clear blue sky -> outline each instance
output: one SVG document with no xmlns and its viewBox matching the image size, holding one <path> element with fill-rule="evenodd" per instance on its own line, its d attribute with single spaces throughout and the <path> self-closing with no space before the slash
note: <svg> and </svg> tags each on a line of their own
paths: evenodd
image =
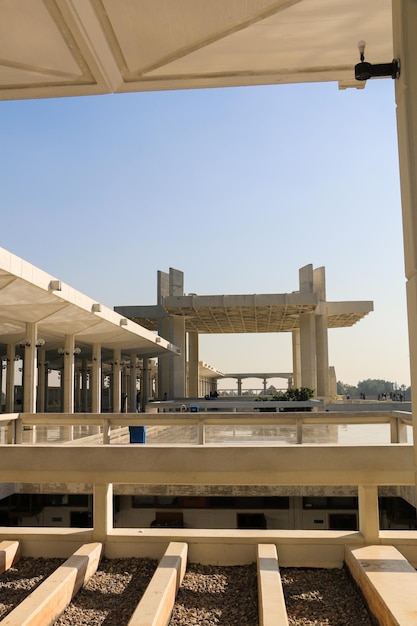
<svg viewBox="0 0 417 626">
<path fill-rule="evenodd" d="M 201 294 L 282 293 L 298 290 L 298 269 L 307 263 L 326 267 L 328 300 L 374 300 L 375 311 L 353 328 L 329 331 L 330 364 L 335 365 L 338 380 L 353 384 L 366 378 L 381 378 L 409 385 L 409 365 L 399 179 L 393 80 L 370 80 L 364 90 L 339 91 L 335 83 L 168 92 L 61 99 L 1 102 L 0 124 L 1 246 L 20 256 L 108 306 L 156 303 L 156 270 L 183 269 L 186 291 Z M 291 336 L 210 336 L 201 338 L 200 358 L 223 371 L 291 371 Z"/>
</svg>

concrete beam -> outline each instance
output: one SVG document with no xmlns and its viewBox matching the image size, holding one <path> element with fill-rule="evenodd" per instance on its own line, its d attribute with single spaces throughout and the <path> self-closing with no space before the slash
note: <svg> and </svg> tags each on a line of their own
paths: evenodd
<svg viewBox="0 0 417 626">
<path fill-rule="evenodd" d="M 102 550 L 102 544 L 94 543 L 83 546 L 78 550 L 10 613 L 0 622 L 0 626 L 38 626 L 42 624 L 52 624 L 63 611 L 77 592 L 97 570 Z"/>
<path fill-rule="evenodd" d="M 186 543 L 175 542 L 171 542 L 168 547 L 157 568 L 142 598 L 132 616 L 127 626 L 166 626 L 169 621 L 173 608 L 177 592 L 182 582 L 186 569 L 188 548 Z"/>
</svg>

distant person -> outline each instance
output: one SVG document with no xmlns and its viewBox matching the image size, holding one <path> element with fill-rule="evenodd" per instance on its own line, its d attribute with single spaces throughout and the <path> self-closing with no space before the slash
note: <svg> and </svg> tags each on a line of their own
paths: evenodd
<svg viewBox="0 0 417 626">
<path fill-rule="evenodd" d="M 167 401 L 168 400 L 168 396 L 166 391 L 163 396 L 163 401 Z"/>
</svg>

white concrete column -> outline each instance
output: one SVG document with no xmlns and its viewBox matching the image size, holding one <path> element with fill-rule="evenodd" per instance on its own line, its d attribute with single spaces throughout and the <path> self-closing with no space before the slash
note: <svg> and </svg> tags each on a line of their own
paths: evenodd
<svg viewBox="0 0 417 626">
<path fill-rule="evenodd" d="M 166 392 L 170 400 L 174 398 L 169 397 L 170 389 L 170 355 L 166 354 L 158 357 L 158 399 L 162 400 Z M 158 322 L 158 334 L 162 337 L 170 340 L 170 318 L 166 317 Z"/>
<path fill-rule="evenodd" d="M 14 398 L 15 376 L 15 359 L 16 353 L 14 344 L 7 344 L 7 358 L 6 381 L 6 413 L 14 413 Z"/>
<path fill-rule="evenodd" d="M 316 394 L 317 388 L 316 359 L 316 338 L 315 317 L 315 313 L 304 313 L 300 315 L 300 343 L 301 365 L 301 386 L 313 389 Z"/>
<path fill-rule="evenodd" d="M 330 394 L 329 375 L 328 338 L 328 325 L 326 295 L 325 272 L 325 267 L 320 267 L 313 270 L 313 278 L 314 292 L 318 294 L 320 302 L 316 310 L 315 328 L 316 340 L 316 364 L 317 386 L 317 396 L 328 398 Z"/>
<path fill-rule="evenodd" d="M 199 393 L 198 385 L 199 371 L 199 335 L 195 332 L 188 332 L 188 380 L 189 378 L 188 387 L 188 397 L 198 397 Z"/>
<path fill-rule="evenodd" d="M 363 536 L 366 543 L 371 544 L 378 541 L 379 533 L 379 519 L 378 496 L 378 490 L 377 486 L 359 485 L 358 490 L 359 527 L 359 530 Z"/>
<path fill-rule="evenodd" d="M 81 408 L 82 412 L 88 412 L 88 361 L 86 357 L 82 358 L 81 375 Z"/>
<path fill-rule="evenodd" d="M 63 379 L 63 413 L 74 413 L 74 346 L 75 348 L 74 340 L 75 342 L 74 335 L 65 335 L 64 353 L 63 358 L 64 362 Z"/>
<path fill-rule="evenodd" d="M 82 400 L 81 389 L 82 391 L 82 377 L 80 368 L 78 367 L 79 368 L 75 368 L 75 412 L 81 412 Z"/>
<path fill-rule="evenodd" d="M 292 331 L 292 354 L 293 372 L 293 376 L 292 383 L 293 387 L 297 388 L 301 387 L 301 359 L 300 336 L 300 329 L 296 329 Z"/>
<path fill-rule="evenodd" d="M 38 360 L 37 364 L 38 368 L 38 379 L 36 399 L 36 411 L 40 413 L 45 412 L 46 398 L 47 369 L 46 360 L 46 355 L 45 346 L 38 348 Z"/>
<path fill-rule="evenodd" d="M 336 396 L 337 394 L 337 380 L 336 376 L 335 367 L 333 366 L 329 366 L 329 377 L 330 395 L 332 396 Z"/>
<path fill-rule="evenodd" d="M 121 357 L 121 350 L 116 348 L 113 352 L 112 379 L 112 404 L 114 413 L 121 413 L 121 367 L 120 363 Z"/>
<path fill-rule="evenodd" d="M 130 357 L 130 376 L 129 380 L 128 403 L 128 412 L 136 412 L 136 405 L 137 383 L 137 376 L 136 359 L 137 357 L 136 352 L 131 352 Z"/>
<path fill-rule="evenodd" d="M 101 344 L 94 344 L 92 347 L 92 366 L 91 387 L 90 391 L 91 395 L 91 399 L 92 413 L 101 413 L 101 385 L 102 381 L 101 372 L 102 368 L 101 357 Z"/>
<path fill-rule="evenodd" d="M 185 329 L 185 318 L 182 316 L 170 316 L 170 322 L 171 328 L 170 341 L 181 350 L 181 355 L 169 355 L 170 365 L 170 383 L 169 398 L 172 399 L 185 397 L 186 360 Z"/>
<path fill-rule="evenodd" d="M 322 315 L 316 315 L 315 320 L 316 348 L 317 385 L 317 396 L 329 398 L 330 394 L 329 369 L 328 348 L 328 325 L 327 314 Z"/>
<path fill-rule="evenodd" d="M 149 387 L 150 389 L 149 380 L 149 358 L 142 358 L 142 367 L 141 388 L 140 405 L 139 410 L 144 411 L 147 404 L 149 400 Z"/>
<path fill-rule="evenodd" d="M 405 266 L 405 272 L 407 280 L 407 297 L 411 382 L 411 388 L 417 390 L 417 106 L 417 68 L 416 64 L 417 54 L 417 2 L 409 0 L 393 0 L 393 37 L 394 57 L 400 60 L 401 73 L 399 79 L 395 81 L 395 92 L 397 108 L 397 123 L 403 226 Z M 413 427 L 414 441 L 417 442 L 417 408 L 413 402 Z M 415 462 L 417 466 L 417 445 L 414 446 Z"/>
<path fill-rule="evenodd" d="M 93 491 L 93 540 L 105 544 L 107 537 L 113 529 L 113 484 L 94 484 Z"/>
<path fill-rule="evenodd" d="M 24 352 L 23 375 L 23 412 L 36 413 L 36 390 L 37 360 L 37 349 L 36 345 L 37 335 L 37 325 L 34 323 L 26 323 L 25 347 Z"/>
</svg>

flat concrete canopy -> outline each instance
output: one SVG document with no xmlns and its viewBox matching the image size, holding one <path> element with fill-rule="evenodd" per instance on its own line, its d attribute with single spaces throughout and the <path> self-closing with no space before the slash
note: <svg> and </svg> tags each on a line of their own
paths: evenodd
<svg viewBox="0 0 417 626">
<path fill-rule="evenodd" d="M 15 0 L 2 0 L 0 8 L 0 99 L 36 98 L 192 88 L 332 81 L 338 81 L 341 87 L 366 85 L 353 80 L 353 67 L 359 60 L 357 42 L 364 38 L 367 42 L 366 56 L 372 63 L 389 62 L 393 58 L 391 0 L 156 0 Z"/>
<path fill-rule="evenodd" d="M 321 311 L 328 314 L 328 328 L 350 327 L 374 310 L 372 301 L 332 302 L 320 302 L 317 293 L 306 293 L 297 292 L 289 294 L 230 295 L 196 296 L 198 295 L 172 296 L 163 297 L 163 305 L 147 306 L 120 306 L 115 308 L 119 313 L 154 331 L 158 328 L 158 320 L 163 318 L 166 314 L 185 317 L 185 332 L 196 332 L 203 334 L 281 332 L 289 332 L 300 328 L 300 314 Z"/>
<path fill-rule="evenodd" d="M 9 252 L 0 247 L 0 344 L 25 344 L 27 329 L 26 324 L 37 323 L 37 338 L 45 340 L 45 348 L 56 353 L 63 345 L 65 335 L 75 335 L 76 345 L 91 349 L 92 344 L 101 344 L 102 348 L 110 350 L 118 349 L 136 352 L 140 357 L 154 357 L 168 352 L 176 354 L 178 349 L 167 341 L 118 314 Z"/>
</svg>

